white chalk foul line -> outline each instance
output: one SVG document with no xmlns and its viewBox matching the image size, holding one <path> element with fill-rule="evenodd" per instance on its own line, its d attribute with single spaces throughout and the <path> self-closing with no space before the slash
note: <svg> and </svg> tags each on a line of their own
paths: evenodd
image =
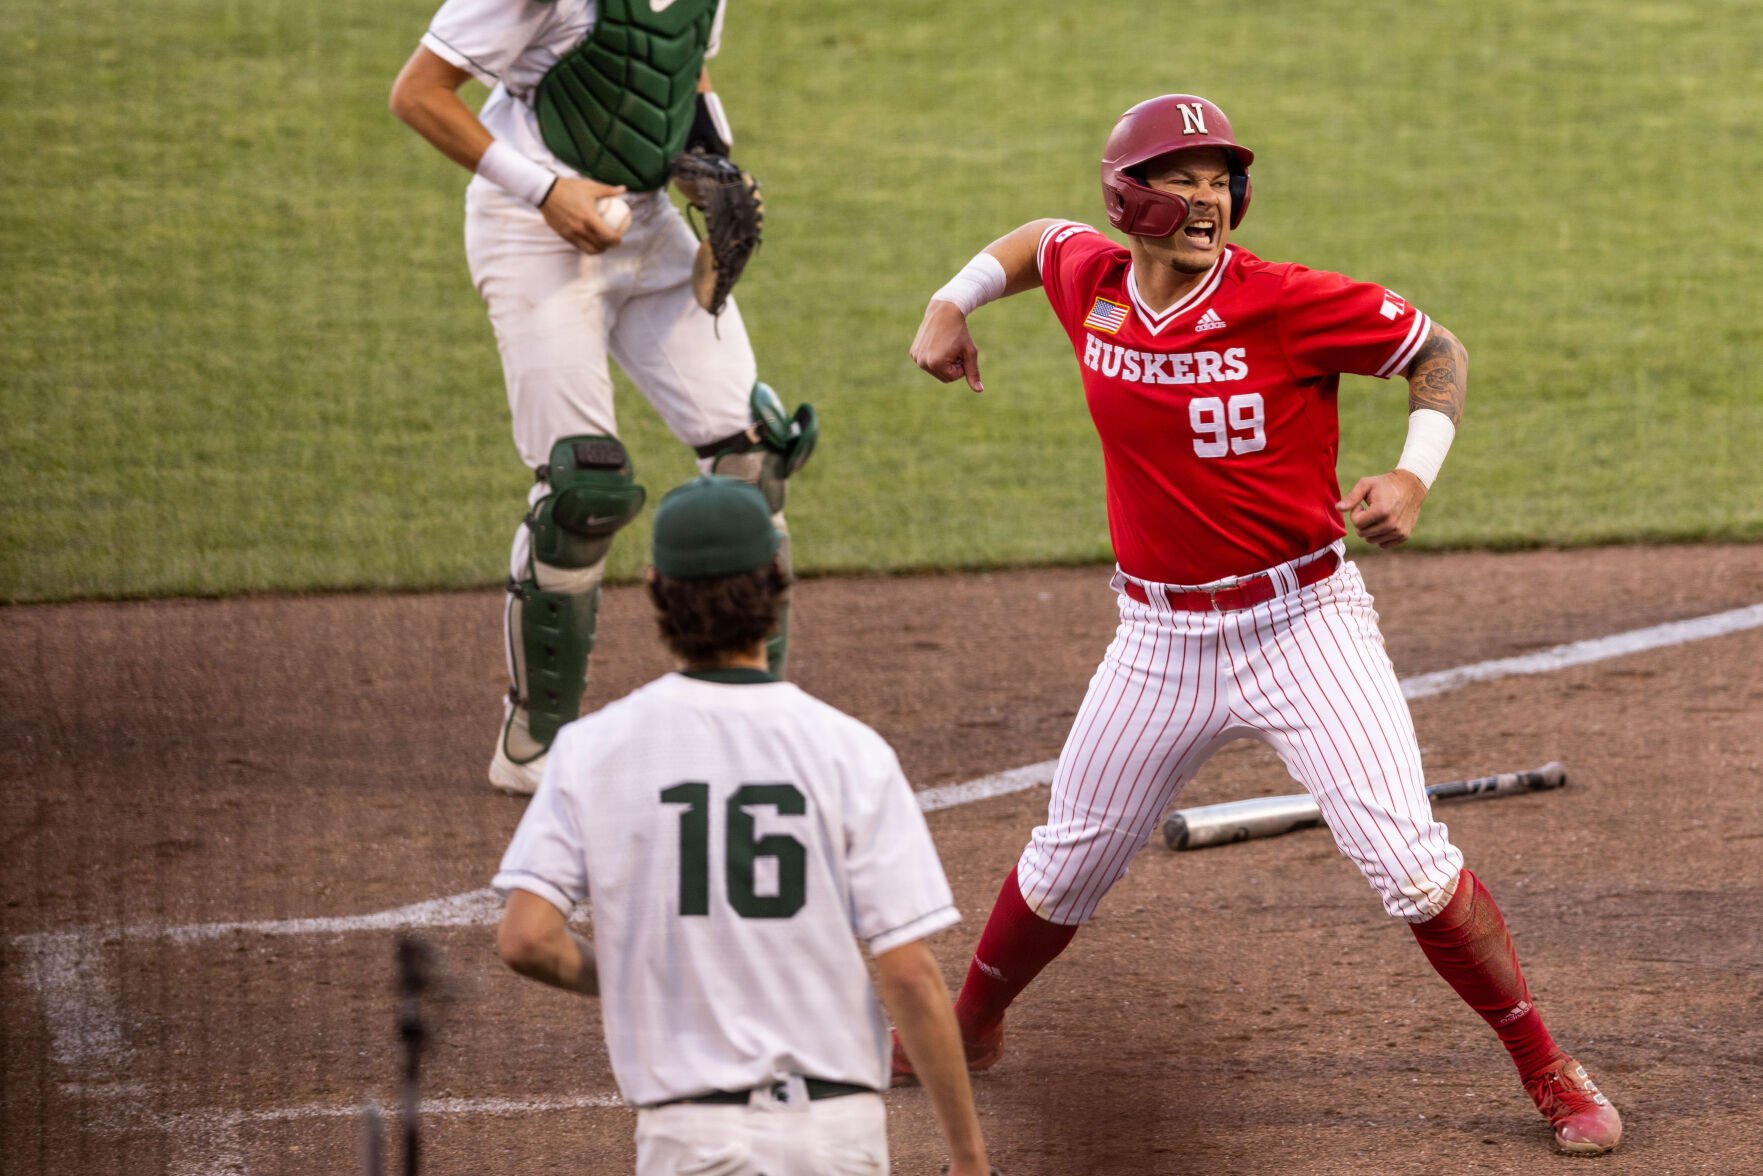
<svg viewBox="0 0 1763 1176">
<path fill-rule="evenodd" d="M 487 925 L 499 921 L 501 904 L 494 891 L 486 888 L 375 913 L 347 917 L 188 924 L 179 926 L 146 923 L 22 934 L 12 939 L 23 957 L 25 982 L 42 1000 L 56 1062 L 83 1070 L 116 1068 L 127 1064 L 129 1052 L 109 980 L 102 962 L 103 945 L 120 940 L 169 941 L 188 945 L 240 932 L 263 936 L 301 936 L 416 927 Z"/>
<path fill-rule="evenodd" d="M 579 1109 L 622 1108 L 627 1104 L 616 1094 L 523 1098 L 491 1097 L 424 1098 L 420 1104 L 420 1114 L 424 1116 L 461 1115 L 507 1115 Z M 252 1109 L 208 1109 L 164 1114 L 161 1118 L 169 1127 L 183 1125 L 201 1128 L 247 1124 L 358 1117 L 363 1113 L 363 1107 L 343 1104 L 305 1104 L 284 1107 Z"/>
<path fill-rule="evenodd" d="M 113 1011 L 115 1000 L 103 962 L 101 947 L 87 941 L 94 933 L 90 929 L 29 934 L 14 937 L 22 957 L 24 984 L 39 996 L 51 1035 L 52 1055 L 57 1063 L 85 1071 L 97 1062 L 126 1058 L 127 1052 L 122 1026 Z"/>
<path fill-rule="evenodd" d="M 243 922 L 216 922 L 169 927 L 150 924 L 131 925 L 111 934 L 133 939 L 167 939 L 182 943 L 192 943 L 240 932 L 279 936 L 298 936 L 419 927 L 477 926 L 496 923 L 500 919 L 501 901 L 492 889 L 484 888 L 366 915 Z"/>
<path fill-rule="evenodd" d="M 1438 695 L 1467 685 L 1505 677 L 1546 673 L 1646 651 L 1721 636 L 1763 626 L 1763 603 L 1732 610 L 1557 646 L 1527 654 L 1416 676 L 1402 681 L 1404 696 L 1410 700 Z"/>
<path fill-rule="evenodd" d="M 81 1071 L 126 1065 L 129 1054 L 124 1031 L 101 959 L 102 945 L 117 938 L 195 943 L 235 933 L 294 936 L 422 927 L 493 925 L 500 917 L 500 901 L 491 889 L 481 889 L 364 915 L 247 922 L 218 922 L 174 926 L 135 924 L 119 928 L 92 927 L 12 936 L 24 957 L 24 981 L 43 1001 L 57 1062 Z M 1763 603 L 1736 609 L 1403 679 L 1403 694 L 1410 701 L 1505 677 L 1547 673 L 1627 655 L 1763 627 Z M 931 812 L 1019 792 L 1052 781 L 1055 759 L 917 793 L 921 810 Z M 515 1113 L 619 1104 L 609 1096 L 590 1096 L 585 1100 L 434 1100 L 435 1113 Z M 358 1113 L 355 1107 L 317 1107 L 245 1112 L 209 1111 L 195 1113 L 217 1117 L 202 1121 L 224 1136 L 243 1123 L 273 1119 L 333 1117 Z M 109 1088 L 122 1098 L 127 1096 L 128 1083 Z"/>
<path fill-rule="evenodd" d="M 307 1104 L 275 1108 L 247 1109 L 213 1108 L 148 1116 L 161 1131 L 184 1142 L 185 1160 L 173 1169 L 176 1176 L 236 1176 L 249 1170 L 240 1130 L 251 1125 L 306 1121 L 362 1118 L 364 1107 L 341 1104 Z M 422 1117 L 450 1115 L 483 1115 L 500 1116 L 587 1109 L 622 1108 L 626 1105 L 616 1093 L 542 1098 L 434 1098 L 421 1100 L 419 1112 Z"/>
</svg>

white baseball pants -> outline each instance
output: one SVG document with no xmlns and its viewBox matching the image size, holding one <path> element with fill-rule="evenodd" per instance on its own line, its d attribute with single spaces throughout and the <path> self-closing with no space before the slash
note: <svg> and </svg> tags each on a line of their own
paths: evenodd
<svg viewBox="0 0 1763 1176">
<path fill-rule="evenodd" d="M 586 255 L 552 232 L 539 212 L 488 183 L 473 183 L 467 188 L 466 251 L 473 281 L 488 309 L 502 358 L 516 446 L 529 469 L 548 462 L 551 445 L 565 436 L 592 434 L 618 436 L 609 357 L 625 372 L 679 440 L 693 447 L 736 434 L 751 424 L 750 393 L 756 378 L 755 360 L 738 307 L 731 301 L 718 321 L 697 306 L 689 285 L 697 241 L 663 191 L 626 195 L 634 215 L 621 244 L 599 255 Z"/>
<path fill-rule="evenodd" d="M 1430 811 L 1411 715 L 1384 647 L 1373 603 L 1357 568 L 1347 561 L 1330 578 L 1238 612 L 1198 612 L 1173 610 L 1157 589 L 1188 587 L 1144 584 L 1150 604 L 1119 595 L 1120 624 L 1090 686 L 1059 758 L 1046 823 L 1036 829 L 1018 864 L 1018 880 L 1026 902 L 1045 919 L 1066 925 L 1084 923 L 1159 825 L 1165 812 L 1216 749 L 1237 738 L 1259 738 L 1273 747 L 1293 776 L 1318 803 L 1340 850 L 1358 866 L 1394 917 L 1418 923 L 1442 910 L 1462 866 L 1462 855 Z M 1289 585 L 1292 563 L 1273 570 Z"/>
<path fill-rule="evenodd" d="M 724 1105 L 676 1104 L 639 1111 L 636 1133 L 638 1176 L 879 1176 L 889 1171 L 885 1106 L 880 1094 L 854 1094 L 785 1106 L 774 1104 Z"/>
<path fill-rule="evenodd" d="M 689 285 L 698 241 L 663 191 L 625 195 L 634 215 L 621 244 L 599 255 L 586 255 L 552 232 L 539 212 L 491 184 L 475 182 L 467 187 L 465 231 L 467 257 L 474 284 L 487 306 L 501 356 L 516 448 L 529 469 L 547 462 L 554 442 L 573 435 L 618 435 L 608 357 L 617 362 L 679 440 L 693 447 L 734 435 L 751 424 L 750 393 L 756 378 L 755 360 L 740 313 L 732 298 L 719 321 L 698 307 Z M 525 525 L 516 527 L 510 553 L 510 576 L 525 577 L 531 538 Z M 529 493 L 529 505 L 549 490 L 536 483 Z"/>
</svg>

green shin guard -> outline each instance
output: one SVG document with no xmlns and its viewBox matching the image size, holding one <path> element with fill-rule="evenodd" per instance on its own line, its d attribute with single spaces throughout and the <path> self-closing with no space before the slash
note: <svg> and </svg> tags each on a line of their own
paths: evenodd
<svg viewBox="0 0 1763 1176">
<path fill-rule="evenodd" d="M 712 461 L 710 472 L 749 481 L 759 487 L 774 513 L 783 511 L 787 498 L 787 480 L 805 465 L 815 450 L 819 435 L 819 420 L 811 404 L 800 405 L 793 414 L 787 414 L 775 391 L 762 382 L 756 382 L 750 393 L 749 408 L 754 422 L 743 432 L 696 448 L 699 457 Z"/>
<path fill-rule="evenodd" d="M 550 461 L 537 472 L 552 491 L 537 502 L 524 521 L 530 532 L 531 552 L 524 577 L 510 580 L 506 626 L 508 659 L 511 676 L 510 710 L 503 736 L 503 751 L 515 764 L 529 763 L 545 753 L 562 726 L 578 717 L 586 686 L 588 661 L 594 645 L 604 563 L 614 534 L 639 513 L 645 498 L 623 446 L 611 437 L 583 436 L 562 439 L 553 448 Z"/>
<path fill-rule="evenodd" d="M 597 586 L 585 594 L 540 591 L 529 581 L 518 586 L 515 607 L 519 611 L 520 656 L 516 705 L 525 709 L 527 732 L 537 747 L 528 760 L 546 751 L 562 726 L 578 717 L 586 683 L 586 668 L 594 643 L 601 589 Z M 515 748 L 505 747 L 513 759 Z"/>
</svg>

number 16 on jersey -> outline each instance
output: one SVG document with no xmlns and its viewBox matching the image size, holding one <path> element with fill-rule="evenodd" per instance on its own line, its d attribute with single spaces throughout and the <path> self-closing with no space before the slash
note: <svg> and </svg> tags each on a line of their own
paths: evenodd
<svg viewBox="0 0 1763 1176">
<path fill-rule="evenodd" d="M 724 882 L 728 905 L 743 919 L 788 919 L 802 909 L 806 901 L 806 848 L 799 839 L 786 834 L 757 835 L 752 808 L 773 808 L 781 818 L 806 814 L 806 799 L 801 790 L 791 783 L 747 783 L 734 790 L 723 807 Z M 679 817 L 679 913 L 683 916 L 708 916 L 711 902 L 710 855 L 713 816 L 708 782 L 689 780 L 660 791 L 662 804 L 685 806 Z M 773 893 L 761 894 L 758 885 L 762 863 L 775 863 Z"/>
</svg>

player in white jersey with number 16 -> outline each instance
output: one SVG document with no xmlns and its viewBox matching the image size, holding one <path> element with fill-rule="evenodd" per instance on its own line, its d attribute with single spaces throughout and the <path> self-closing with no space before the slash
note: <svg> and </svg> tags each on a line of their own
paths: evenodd
<svg viewBox="0 0 1763 1176">
<path fill-rule="evenodd" d="M 874 955 L 880 992 L 927 1087 L 959 1176 L 989 1172 L 946 987 L 924 938 L 958 921 L 950 891 L 920 810 L 890 747 L 870 728 L 767 673 L 765 646 L 788 582 L 776 558 L 782 541 L 763 493 L 746 481 L 703 476 L 666 496 L 655 517 L 651 591 L 663 637 L 685 667 L 564 728 L 493 884 L 508 900 L 498 939 L 503 956 L 518 972 L 555 986 L 602 998 L 603 1024 L 620 1093 L 638 1109 L 638 1172 L 784 1176 L 888 1171 L 882 1090 L 888 1085 L 888 1028 L 856 941 Z M 595 943 L 570 935 L 566 913 L 592 894 Z"/>
</svg>

